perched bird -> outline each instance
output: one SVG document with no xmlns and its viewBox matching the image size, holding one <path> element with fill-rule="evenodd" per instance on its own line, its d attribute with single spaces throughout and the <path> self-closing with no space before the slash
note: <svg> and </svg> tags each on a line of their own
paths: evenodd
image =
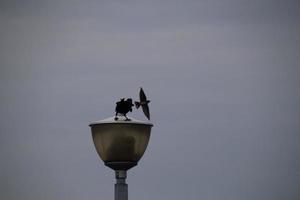
<svg viewBox="0 0 300 200">
<path fill-rule="evenodd" d="M 129 111 L 132 112 L 132 108 L 134 105 L 131 98 L 128 98 L 125 102 L 125 98 L 122 98 L 120 101 L 116 102 L 116 106 L 115 111 L 116 112 L 115 117 L 114 119 L 117 120 L 118 120 L 118 119 L 117 115 L 120 114 L 124 115 L 126 119 L 126 120 L 130 120 L 129 119 L 126 115 Z"/>
<path fill-rule="evenodd" d="M 140 102 L 137 102 L 136 100 L 135 105 L 137 109 L 141 106 L 143 111 L 143 112 L 148 119 L 149 121 L 150 119 L 150 115 L 149 108 L 148 103 L 149 105 L 150 100 L 147 100 L 147 98 L 142 88 L 140 88 L 140 94 L 139 92 Z"/>
</svg>

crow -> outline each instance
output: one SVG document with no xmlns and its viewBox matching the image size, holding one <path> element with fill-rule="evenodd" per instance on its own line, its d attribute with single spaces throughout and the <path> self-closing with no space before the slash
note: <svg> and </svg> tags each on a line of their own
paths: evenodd
<svg viewBox="0 0 300 200">
<path fill-rule="evenodd" d="M 114 119 L 117 120 L 118 120 L 118 119 L 117 115 L 120 114 L 124 115 L 126 119 L 126 121 L 130 120 L 126 115 L 129 111 L 132 112 L 132 108 L 134 105 L 131 98 L 128 98 L 125 102 L 125 98 L 122 98 L 120 101 L 116 102 L 116 106 L 115 111 L 116 112 L 115 117 Z"/>
<path fill-rule="evenodd" d="M 137 109 L 141 106 L 143 111 L 143 112 L 148 119 L 149 121 L 150 119 L 150 115 L 149 108 L 148 103 L 149 105 L 150 100 L 147 100 L 146 96 L 142 88 L 140 88 L 140 94 L 139 92 L 140 102 L 137 102 L 136 100 L 135 105 Z"/>
</svg>

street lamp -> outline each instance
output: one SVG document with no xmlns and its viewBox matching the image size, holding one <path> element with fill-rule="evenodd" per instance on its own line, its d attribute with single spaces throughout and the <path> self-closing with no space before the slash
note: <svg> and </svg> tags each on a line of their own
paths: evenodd
<svg viewBox="0 0 300 200">
<path fill-rule="evenodd" d="M 119 115 L 117 120 L 113 117 L 107 119 L 94 122 L 90 123 L 91 130 L 94 144 L 98 154 L 103 161 L 106 166 L 114 170 L 115 170 L 116 183 L 115 186 L 115 200 L 128 200 L 128 188 L 126 183 L 127 171 L 138 164 L 138 162 L 143 155 L 146 149 L 150 136 L 151 129 L 154 124 Z"/>
</svg>

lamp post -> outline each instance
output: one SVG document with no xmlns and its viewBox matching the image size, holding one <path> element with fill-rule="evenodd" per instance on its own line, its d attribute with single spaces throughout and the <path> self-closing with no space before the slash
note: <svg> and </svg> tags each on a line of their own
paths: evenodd
<svg viewBox="0 0 300 200">
<path fill-rule="evenodd" d="M 91 130 L 94 144 L 98 154 L 103 161 L 106 166 L 114 170 L 115 170 L 116 183 L 115 186 L 115 200 L 128 200 L 128 187 L 126 183 L 127 171 L 138 164 L 138 162 L 143 155 L 147 147 L 150 136 L 151 128 L 153 124 L 131 118 L 130 119 L 123 117 L 125 116 L 120 115 L 117 120 L 113 117 L 107 119 L 94 122 L 90 123 Z"/>
</svg>

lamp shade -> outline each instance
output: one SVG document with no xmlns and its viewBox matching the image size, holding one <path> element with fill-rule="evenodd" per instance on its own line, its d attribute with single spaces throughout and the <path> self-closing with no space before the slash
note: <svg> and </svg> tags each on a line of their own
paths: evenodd
<svg viewBox="0 0 300 200">
<path fill-rule="evenodd" d="M 115 170 L 127 170 L 136 165 L 140 159 L 143 155 L 147 147 L 149 141 L 151 130 L 153 124 L 146 122 L 141 121 L 131 118 L 130 120 L 126 120 L 120 117 L 116 121 L 113 117 L 107 119 L 94 122 L 90 124 L 94 144 L 98 154 L 99 154 L 100 158 L 104 161 L 105 165 Z"/>
</svg>

